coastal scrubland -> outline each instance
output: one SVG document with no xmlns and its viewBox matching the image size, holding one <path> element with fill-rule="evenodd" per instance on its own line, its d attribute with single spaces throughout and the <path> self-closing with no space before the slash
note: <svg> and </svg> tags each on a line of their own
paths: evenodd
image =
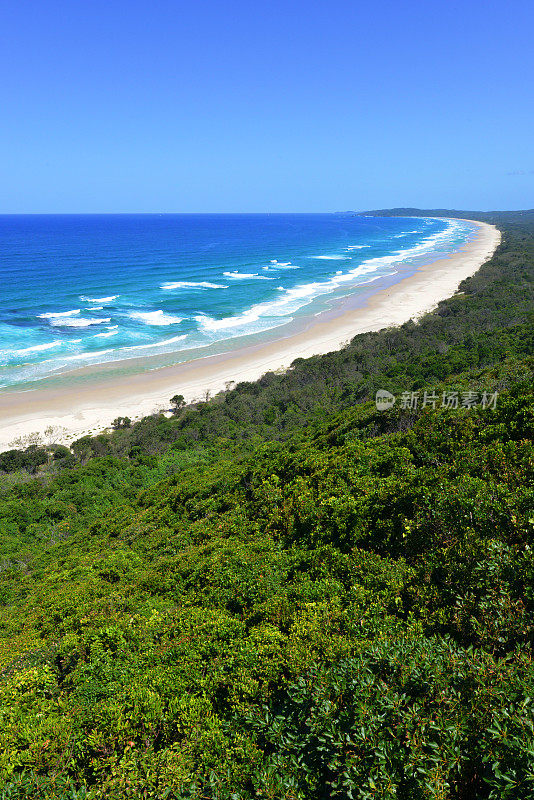
<svg viewBox="0 0 534 800">
<path fill-rule="evenodd" d="M 133 425 L 121 420 L 114 433 L 79 439 L 72 447 L 35 445 L 0 454 L 0 798 L 142 798 L 192 800 L 298 800 L 399 798 L 403 800 L 534 797 L 534 668 L 532 664 L 534 593 L 534 401 L 533 388 L 534 212 L 460 214 L 498 225 L 504 237 L 494 256 L 449 299 L 417 323 L 357 336 L 343 350 L 297 362 L 283 375 L 273 373 L 187 407 L 175 402 L 173 415 L 154 414 Z M 389 410 L 378 410 L 373 399 L 380 389 L 398 398 Z"/>
</svg>

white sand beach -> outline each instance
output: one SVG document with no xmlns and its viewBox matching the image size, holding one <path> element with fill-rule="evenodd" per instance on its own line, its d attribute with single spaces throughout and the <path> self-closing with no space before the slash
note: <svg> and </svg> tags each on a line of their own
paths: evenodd
<svg viewBox="0 0 534 800">
<path fill-rule="evenodd" d="M 106 430 L 117 416 L 129 416 L 132 420 L 169 407 L 169 398 L 177 393 L 183 394 L 188 402 L 225 389 L 229 382 L 254 381 L 267 372 L 287 369 L 296 358 L 322 354 L 338 349 L 357 334 L 399 325 L 411 319 L 417 319 L 434 308 L 442 300 L 454 294 L 462 280 L 474 274 L 493 254 L 500 241 L 500 232 L 493 225 L 477 222 L 478 232 L 476 237 L 456 253 L 421 267 L 412 275 L 387 288 L 378 291 L 357 308 L 342 300 L 330 312 L 307 318 L 300 331 L 288 333 L 282 327 L 272 332 L 272 340 L 245 346 L 237 350 L 125 376 L 118 381 L 106 379 L 106 372 L 93 369 L 90 379 L 69 384 L 66 375 L 62 388 L 45 386 L 22 391 L 7 390 L 0 392 L 0 451 L 23 444 L 19 440 L 34 434 L 43 435 L 44 441 L 69 443 L 82 436 Z M 84 371 L 74 370 L 72 377 Z M 55 430 L 45 435 L 47 427 Z"/>
</svg>

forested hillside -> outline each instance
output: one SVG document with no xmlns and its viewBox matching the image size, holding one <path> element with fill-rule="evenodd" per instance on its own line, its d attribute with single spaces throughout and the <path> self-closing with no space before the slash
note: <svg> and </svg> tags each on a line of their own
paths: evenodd
<svg viewBox="0 0 534 800">
<path fill-rule="evenodd" d="M 158 414 L 109 434 L 81 439 L 71 447 L 37 446 L 0 455 L 0 798 L 210 800 L 439 799 L 534 798 L 534 668 L 532 664 L 534 593 L 534 402 L 533 388 L 534 212 L 468 216 L 497 223 L 504 238 L 494 257 L 450 299 L 418 323 L 358 336 L 343 351 L 296 362 L 285 375 L 270 374 L 188 408 L 177 404 L 172 418 Z M 380 388 L 398 397 L 391 410 L 378 411 L 373 398 Z"/>
</svg>

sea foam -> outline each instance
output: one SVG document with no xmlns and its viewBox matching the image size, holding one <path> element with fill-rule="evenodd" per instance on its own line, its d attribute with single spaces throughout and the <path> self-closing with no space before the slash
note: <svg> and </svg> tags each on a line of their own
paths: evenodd
<svg viewBox="0 0 534 800">
<path fill-rule="evenodd" d="M 164 326 L 181 323 L 184 318 L 165 314 L 163 310 L 157 310 L 150 312 L 129 312 L 129 318 L 145 323 L 144 324 L 156 326 Z"/>
<path fill-rule="evenodd" d="M 59 346 L 64 343 L 58 339 L 57 341 L 34 346 L 14 351 L 13 352 L 19 355 L 48 350 Z"/>
<path fill-rule="evenodd" d="M 98 303 L 109 303 L 117 299 L 120 295 L 114 295 L 112 296 L 96 298 L 93 298 L 85 296 L 80 296 L 80 299 L 85 302 Z"/>
<path fill-rule="evenodd" d="M 270 278 L 266 276 L 260 275 L 257 273 L 240 273 L 236 271 L 230 272 L 231 271 L 226 271 L 222 274 L 226 277 L 237 280 L 251 279 L 262 280 L 272 280 L 275 278 Z"/>
<path fill-rule="evenodd" d="M 186 281 L 178 281 L 174 282 L 166 282 L 159 287 L 164 290 L 170 290 L 184 288 L 220 289 L 226 289 L 230 287 L 221 284 L 217 284 L 205 281 L 196 282 Z"/>
<path fill-rule="evenodd" d="M 81 309 L 75 309 L 70 311 L 60 312 L 52 312 L 44 313 L 37 316 L 40 318 L 47 319 L 69 317 L 74 316 L 80 313 Z"/>
<path fill-rule="evenodd" d="M 56 327 L 62 327 L 83 328 L 105 323 L 110 322 L 112 318 L 93 319 L 78 317 L 59 317 L 50 317 L 48 320 L 51 326 Z"/>
</svg>

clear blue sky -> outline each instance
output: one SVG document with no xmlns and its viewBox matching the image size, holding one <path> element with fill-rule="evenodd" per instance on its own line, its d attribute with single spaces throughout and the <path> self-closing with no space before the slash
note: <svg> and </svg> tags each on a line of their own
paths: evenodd
<svg viewBox="0 0 534 800">
<path fill-rule="evenodd" d="M 332 211 L 409 205 L 471 209 L 524 208 L 533 206 L 534 166 L 534 8 L 531 2 L 400 0 L 393 1 L 195 0 L 184 2 L 124 0 L 4 0 L 0 8 L 0 212 L 134 212 Z"/>
</svg>

